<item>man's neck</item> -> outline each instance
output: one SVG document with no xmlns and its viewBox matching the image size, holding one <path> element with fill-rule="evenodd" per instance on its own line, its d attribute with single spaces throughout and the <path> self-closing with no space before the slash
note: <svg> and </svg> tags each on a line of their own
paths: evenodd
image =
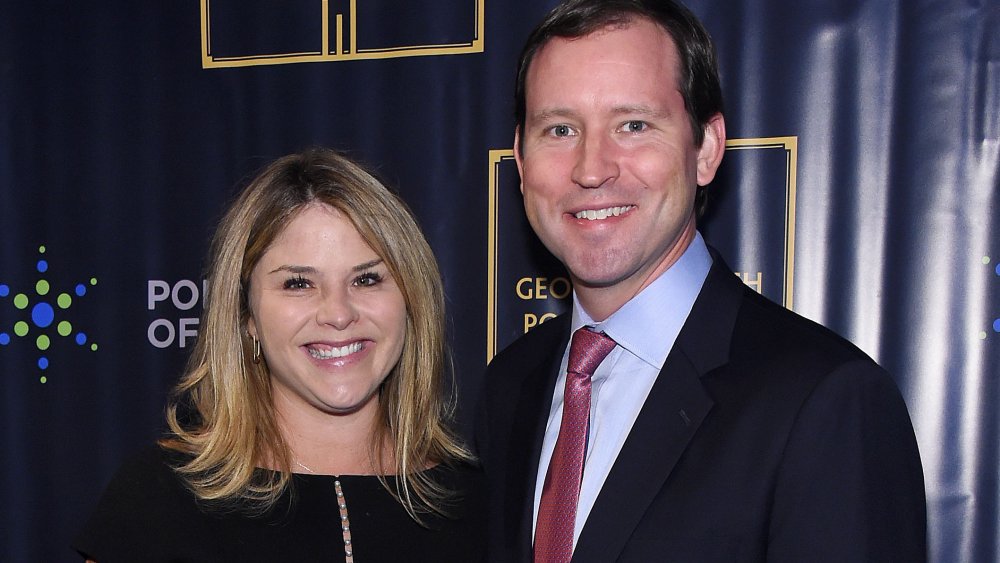
<svg viewBox="0 0 1000 563">
<path fill-rule="evenodd" d="M 694 217 L 684 229 L 675 244 L 655 263 L 644 274 L 640 271 L 619 282 L 609 286 L 601 287 L 586 286 L 573 278 L 575 294 L 580 305 L 592 319 L 598 322 L 604 321 L 647 287 L 677 262 L 690 246 L 697 233 Z"/>
</svg>

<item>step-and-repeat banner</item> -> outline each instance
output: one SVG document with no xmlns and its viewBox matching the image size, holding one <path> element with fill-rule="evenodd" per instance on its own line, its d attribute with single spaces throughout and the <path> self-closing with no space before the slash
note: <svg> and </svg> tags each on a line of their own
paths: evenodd
<svg viewBox="0 0 1000 563">
<path fill-rule="evenodd" d="M 572 291 L 564 272 L 539 245 L 524 220 L 511 148 L 513 72 L 522 41 L 553 0 L 191 0 L 159 2 L 5 1 L 0 13 L 0 372 L 2 559 L 6 561 L 78 561 L 67 545 L 119 463 L 162 433 L 164 401 L 198 335 L 208 238 L 228 201 L 262 165 L 278 156 L 317 144 L 339 148 L 371 166 L 410 203 L 427 233 L 445 275 L 463 431 L 469 430 L 485 363 L 514 338 L 566 308 Z M 1000 559 L 1000 413 L 1000 38 L 1000 1 L 810 0 L 690 0 L 717 41 L 722 65 L 730 142 L 702 230 L 746 283 L 770 298 L 847 336 L 891 371 L 903 393 L 914 421 L 927 483 L 931 558 L 938 563 Z"/>
</svg>

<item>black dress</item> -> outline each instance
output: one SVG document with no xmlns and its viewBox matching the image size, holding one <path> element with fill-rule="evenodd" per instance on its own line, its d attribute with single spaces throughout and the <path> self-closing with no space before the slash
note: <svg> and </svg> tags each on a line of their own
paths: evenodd
<svg viewBox="0 0 1000 563">
<path fill-rule="evenodd" d="M 171 468 L 184 460 L 181 454 L 153 447 L 126 463 L 112 480 L 89 521 L 72 544 L 80 554 L 99 563 L 134 562 L 345 562 L 345 549 L 333 476 L 294 474 L 292 487 L 265 515 L 254 517 L 242 513 L 205 510 Z M 485 559 L 485 485 L 479 470 L 466 466 L 451 468 L 440 465 L 429 470 L 437 481 L 458 494 L 447 507 L 450 518 L 421 514 L 425 527 L 416 524 L 374 476 L 339 476 L 348 509 L 355 562 L 473 562 Z"/>
</svg>

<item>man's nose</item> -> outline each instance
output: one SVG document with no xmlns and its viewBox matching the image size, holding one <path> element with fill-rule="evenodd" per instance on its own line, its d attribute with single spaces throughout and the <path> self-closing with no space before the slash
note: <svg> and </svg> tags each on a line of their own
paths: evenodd
<svg viewBox="0 0 1000 563">
<path fill-rule="evenodd" d="M 619 169 L 615 155 L 615 151 L 610 140 L 599 134 L 589 134 L 584 136 L 577 148 L 576 162 L 572 171 L 572 180 L 583 188 L 599 188 L 618 176 Z"/>
</svg>

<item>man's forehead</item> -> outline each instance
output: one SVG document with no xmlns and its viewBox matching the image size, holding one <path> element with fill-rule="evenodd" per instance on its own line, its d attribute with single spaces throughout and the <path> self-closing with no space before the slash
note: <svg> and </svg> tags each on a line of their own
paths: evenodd
<svg viewBox="0 0 1000 563">
<path fill-rule="evenodd" d="M 535 58 L 549 46 L 555 43 L 572 44 L 582 40 L 596 38 L 620 32 L 627 33 L 644 31 L 648 29 L 656 29 L 675 50 L 677 46 L 672 35 L 659 23 L 645 16 L 631 14 L 599 26 L 594 29 L 580 35 L 571 36 L 565 35 L 554 35 L 542 43 L 536 53 Z"/>
<path fill-rule="evenodd" d="M 671 34 L 659 24 L 647 18 L 636 17 L 629 20 L 605 25 L 585 34 L 577 36 L 553 36 L 543 43 L 536 52 L 526 74 L 526 83 L 537 67 L 540 59 L 550 61 L 554 58 L 560 60 L 578 53 L 580 49 L 590 48 L 594 41 L 599 41 L 610 35 L 616 35 L 613 40 L 619 43 L 631 40 L 656 43 L 658 45 L 650 49 L 644 49 L 635 55 L 637 59 L 649 54 L 660 60 L 673 58 L 680 62 L 679 50 Z M 592 62 L 599 58 L 599 52 L 593 57 L 585 62 Z"/>
<path fill-rule="evenodd" d="M 575 37 L 552 37 L 537 51 L 525 76 L 526 98 L 532 98 L 531 91 L 537 92 L 537 84 L 540 80 L 545 83 L 544 89 L 550 93 L 562 91 L 565 80 L 584 80 L 580 84 L 586 87 L 586 81 L 583 77 L 592 76 L 598 83 L 602 65 L 606 65 L 610 72 L 621 74 L 623 80 L 622 84 L 642 82 L 641 89 L 645 90 L 650 80 L 665 79 L 659 86 L 671 90 L 680 90 L 680 79 L 683 74 L 682 61 L 673 39 L 660 25 L 644 18 L 622 23 L 618 23 L 602 27 L 590 33 Z"/>
</svg>

